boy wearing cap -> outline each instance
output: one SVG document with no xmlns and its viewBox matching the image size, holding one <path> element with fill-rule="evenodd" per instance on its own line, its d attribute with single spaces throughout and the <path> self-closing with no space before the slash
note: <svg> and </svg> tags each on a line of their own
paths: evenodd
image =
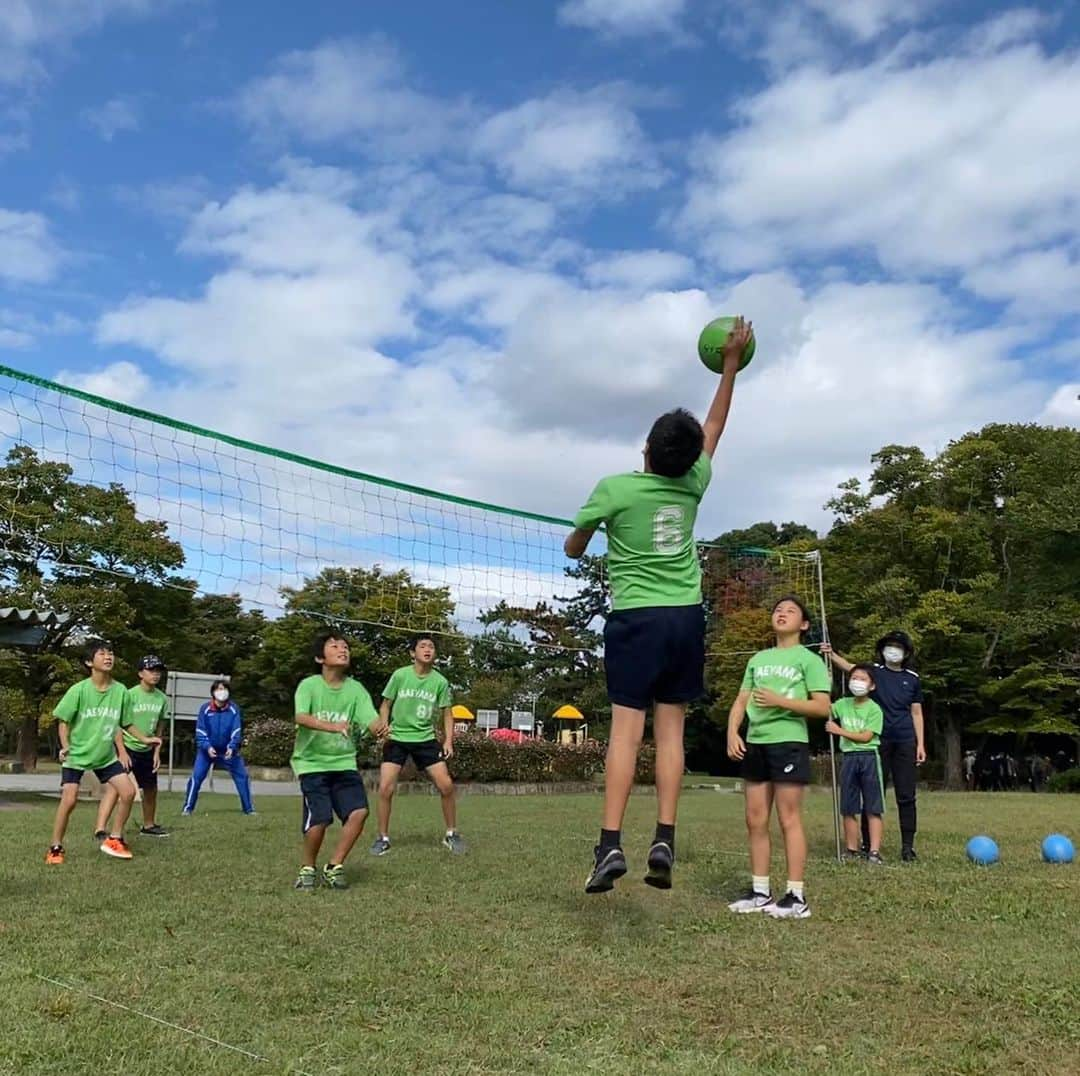
<svg viewBox="0 0 1080 1076">
<path fill-rule="evenodd" d="M 170 832 L 156 822 L 157 776 L 160 765 L 161 733 L 163 722 L 168 718 L 168 698 L 158 687 L 167 668 L 158 655 L 146 655 L 138 663 L 138 683 L 126 692 L 121 722 L 124 745 L 130 759 L 130 775 L 142 793 L 143 823 L 139 835 L 154 837 L 168 837 Z M 108 821 L 118 796 L 111 786 L 106 786 L 99 808 L 95 836 L 102 841 L 107 835 Z"/>
</svg>

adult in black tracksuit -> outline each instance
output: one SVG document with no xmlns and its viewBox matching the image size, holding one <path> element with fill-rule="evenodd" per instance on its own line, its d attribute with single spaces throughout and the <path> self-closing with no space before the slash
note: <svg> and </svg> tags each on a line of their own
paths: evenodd
<svg viewBox="0 0 1080 1076">
<path fill-rule="evenodd" d="M 893 785 L 898 811 L 901 836 L 901 858 L 905 861 L 915 861 L 914 841 L 917 828 L 916 802 L 917 768 L 926 758 L 922 703 L 923 697 L 918 674 L 909 667 L 915 652 L 910 637 L 902 631 L 893 631 L 877 642 L 874 675 L 875 687 L 870 697 L 883 709 L 884 722 L 879 751 L 885 782 Z M 853 667 L 852 663 L 825 647 L 825 651 L 836 665 L 846 672 Z M 868 820 L 864 814 L 862 821 L 864 848 L 869 847 Z"/>
</svg>

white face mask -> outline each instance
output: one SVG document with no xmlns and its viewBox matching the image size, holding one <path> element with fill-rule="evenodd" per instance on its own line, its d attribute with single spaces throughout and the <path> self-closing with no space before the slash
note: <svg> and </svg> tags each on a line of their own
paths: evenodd
<svg viewBox="0 0 1080 1076">
<path fill-rule="evenodd" d="M 852 680 L 849 685 L 851 694 L 856 697 L 863 697 L 867 695 L 870 689 L 868 684 L 863 680 L 856 681 Z"/>
<path fill-rule="evenodd" d="M 217 702 L 223 703 L 229 700 L 229 691 L 226 689 L 220 688 L 214 692 L 214 697 Z"/>
<path fill-rule="evenodd" d="M 883 649 L 883 656 L 887 664 L 901 665 L 905 657 L 905 652 L 901 647 L 889 646 Z"/>
</svg>

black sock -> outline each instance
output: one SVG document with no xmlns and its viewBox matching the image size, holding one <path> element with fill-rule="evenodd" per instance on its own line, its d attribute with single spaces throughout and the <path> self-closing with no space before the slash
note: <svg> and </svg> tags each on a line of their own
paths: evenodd
<svg viewBox="0 0 1080 1076">
<path fill-rule="evenodd" d="M 661 841 L 668 844 L 674 852 L 675 832 L 675 825 L 657 822 L 654 837 L 654 843 Z"/>
<path fill-rule="evenodd" d="M 606 851 L 615 848 L 621 848 L 621 830 L 613 830 L 601 829 L 599 845 L 601 851 Z"/>
</svg>

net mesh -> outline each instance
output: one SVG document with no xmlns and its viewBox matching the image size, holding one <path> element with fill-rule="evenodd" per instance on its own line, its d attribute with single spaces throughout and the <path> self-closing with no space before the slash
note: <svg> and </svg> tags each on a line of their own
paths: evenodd
<svg viewBox="0 0 1080 1076">
<path fill-rule="evenodd" d="M 350 588 L 347 617 L 335 608 L 304 610 L 339 622 L 353 620 L 399 632 L 432 631 L 434 610 L 443 610 L 443 631 L 470 637 L 485 631 L 484 614 L 499 604 L 522 609 L 572 600 L 575 587 L 562 546 L 570 521 L 434 492 L 254 444 L 0 367 L 0 442 L 6 454 L 19 445 L 37 459 L 65 464 L 73 482 L 127 494 L 139 519 L 160 521 L 184 555 L 182 569 L 162 577 L 161 583 L 205 594 L 238 594 L 246 606 L 275 617 L 288 608 L 290 590 L 329 569 L 339 569 L 338 585 Z M 779 594 L 795 591 L 814 609 L 820 604 L 818 554 L 726 549 L 707 543 L 701 547 L 712 653 L 749 653 L 768 642 L 768 608 Z M 138 577 L 140 565 L 100 547 L 89 553 L 65 526 L 63 511 L 45 512 L 7 467 L 0 492 L 0 551 L 11 562 L 31 547 L 47 546 L 54 568 Z M 603 552 L 602 534 L 590 552 Z"/>
</svg>

